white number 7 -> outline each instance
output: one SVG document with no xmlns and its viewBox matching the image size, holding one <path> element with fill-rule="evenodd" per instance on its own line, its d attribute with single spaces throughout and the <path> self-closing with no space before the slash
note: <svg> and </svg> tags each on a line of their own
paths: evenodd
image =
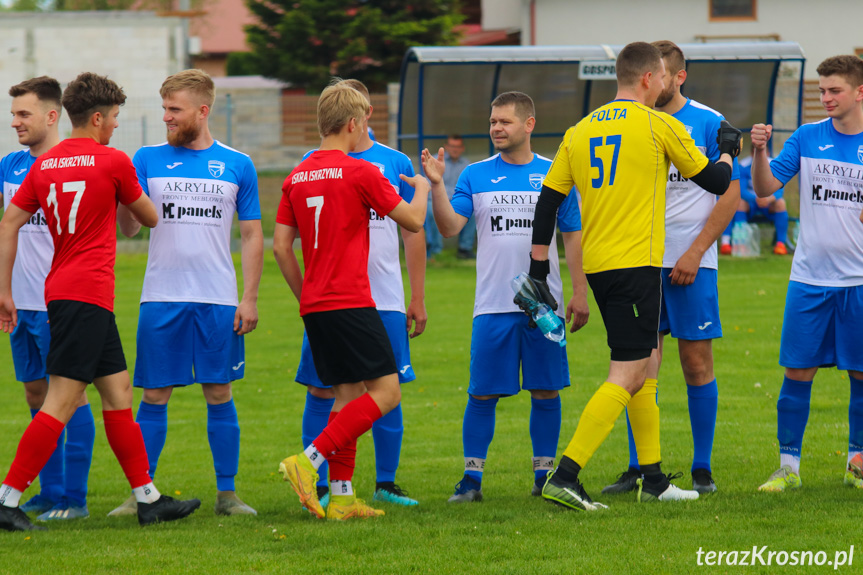
<svg viewBox="0 0 863 575">
<path fill-rule="evenodd" d="M 322 196 L 307 197 L 307 207 L 314 207 L 315 209 L 314 219 L 315 225 L 315 241 L 314 248 L 318 249 L 318 241 L 319 223 L 320 215 L 324 202 L 324 197 Z"/>
<path fill-rule="evenodd" d="M 86 181 L 75 181 L 71 182 L 64 182 L 62 192 L 73 192 L 76 194 L 70 210 L 68 225 L 70 234 L 74 234 L 77 214 L 79 207 L 86 185 Z M 49 193 L 47 199 L 48 206 L 53 206 L 58 235 L 62 234 L 62 228 L 58 210 L 59 205 L 55 183 L 51 183 Z"/>
</svg>

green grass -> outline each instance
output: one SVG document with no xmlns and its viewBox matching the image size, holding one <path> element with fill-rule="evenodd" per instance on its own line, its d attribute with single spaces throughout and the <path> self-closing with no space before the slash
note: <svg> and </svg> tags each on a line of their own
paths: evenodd
<svg viewBox="0 0 863 575">
<path fill-rule="evenodd" d="M 247 377 L 233 387 L 243 430 L 238 493 L 260 513 L 257 517 L 220 518 L 214 515 L 215 481 L 206 436 L 206 410 L 199 388 L 177 389 L 169 407 L 170 431 L 155 481 L 162 491 L 203 500 L 202 508 L 188 520 L 141 529 L 133 518 L 108 519 L 104 515 L 128 496 L 128 485 L 106 443 L 95 391 L 89 390 L 99 428 L 90 481 L 89 520 L 50 525 L 50 532 L 0 534 L 0 573 L 498 573 L 694 573 L 698 549 L 732 551 L 767 545 L 772 550 L 825 550 L 831 560 L 835 551 L 859 546 L 859 492 L 841 485 L 847 442 L 848 375 L 825 369 L 817 376 L 803 459 L 803 489 L 791 494 L 759 494 L 754 490 L 778 466 L 775 405 L 783 374 L 776 362 L 790 258 L 722 259 L 720 282 L 725 337 L 714 345 L 721 399 L 713 462 L 719 494 L 692 503 L 638 505 L 632 495 L 599 498 L 612 508 L 598 515 L 570 512 L 530 497 L 531 455 L 528 427 L 530 403 L 528 394 L 502 400 L 498 405 L 496 436 L 489 453 L 481 504 L 451 506 L 445 502 L 462 473 L 461 422 L 466 399 L 474 276 L 472 265 L 445 255 L 429 266 L 427 286 L 428 329 L 411 347 L 418 380 L 403 387 L 406 430 L 398 482 L 422 502 L 416 509 L 386 507 L 386 518 L 333 525 L 302 512 L 291 490 L 276 473 L 280 459 L 301 449 L 300 431 L 305 389 L 293 382 L 303 331 L 296 304 L 271 258 L 267 258 L 261 287 L 259 328 L 246 339 Z M 599 315 L 594 308 L 587 328 L 570 338 L 568 348 L 572 386 L 563 392 L 564 418 L 560 449 L 567 445 L 583 406 L 607 374 L 608 351 Z M 663 459 L 666 471 L 685 471 L 687 488 L 691 445 L 685 390 L 674 342 L 668 339 L 660 383 Z M 7 385 L 6 400 L 0 408 L 0 472 L 5 474 L 29 417 L 20 384 L 15 382 L 7 344 L 0 346 L 0 373 Z M 134 336 L 145 255 L 120 255 L 117 264 L 117 316 L 130 365 L 134 365 Z M 626 432 L 621 420 L 581 476 L 593 496 L 626 467 Z M 374 484 L 373 448 L 370 436 L 360 439 L 356 483 L 359 494 L 370 499 Z M 711 573 L 794 573 L 798 567 L 701 567 Z"/>
</svg>

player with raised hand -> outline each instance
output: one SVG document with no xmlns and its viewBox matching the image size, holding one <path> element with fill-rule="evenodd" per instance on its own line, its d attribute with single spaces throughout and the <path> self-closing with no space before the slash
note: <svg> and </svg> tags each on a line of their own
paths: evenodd
<svg viewBox="0 0 863 575">
<path fill-rule="evenodd" d="M 593 502 L 580 482 L 579 473 L 606 438 L 620 413 L 628 406 L 643 479 L 639 479 L 638 501 L 696 499 L 699 493 L 679 489 L 661 472 L 658 410 L 655 385 L 644 385 L 652 350 L 656 349 L 661 305 L 661 272 L 665 240 L 665 193 L 670 163 L 674 163 L 682 177 L 692 179 L 709 193 L 724 194 L 732 177 L 732 153 L 738 152 L 740 132 L 729 125 L 718 129 L 720 158 L 716 165 L 701 153 L 681 122 L 652 108 L 664 88 L 665 66 L 660 49 L 642 41 L 625 45 L 616 61 L 618 88 L 616 99 L 592 112 L 567 131 L 545 181 L 535 210 L 530 275 L 541 280 L 546 277 L 555 215 L 574 185 L 581 194 L 583 205 L 583 266 L 604 321 L 611 357 L 608 377 L 584 408 L 576 430 L 555 471 L 543 487 L 542 497 L 572 509 L 594 511 L 604 505 Z"/>
<path fill-rule="evenodd" d="M 256 511 L 236 496 L 235 479 L 239 469 L 240 427 L 232 392 L 232 381 L 243 378 L 245 368 L 244 335 L 254 330 L 258 323 L 257 300 L 263 261 L 263 237 L 255 166 L 248 156 L 213 139 L 208 124 L 215 97 L 214 81 L 204 71 L 191 69 L 167 77 L 160 89 L 168 142 L 139 149 L 133 160 L 142 189 L 160 209 L 160 225 L 151 233 L 139 315 L 134 386 L 145 388 L 136 418 L 146 442 L 152 478 L 167 438 L 168 404 L 174 388 L 199 383 L 207 406 L 207 436 L 214 463 L 217 494 L 214 509 L 217 515 L 256 515 Z M 230 247 L 231 230 L 235 212 L 239 220 L 243 282 L 243 298 L 238 297 L 237 280 Z M 131 498 L 109 515 L 134 514 L 135 500 Z M 138 231 L 135 222 L 120 221 L 132 235 Z"/>
<path fill-rule="evenodd" d="M 410 205 L 401 198 L 379 168 L 365 161 L 349 157 L 348 153 L 357 148 L 366 133 L 370 103 L 361 93 L 344 83 L 335 82 L 323 91 L 318 102 L 318 126 L 322 139 L 320 147 L 294 169 L 284 183 L 274 234 L 274 255 L 293 294 L 298 299 L 317 374 L 323 383 L 334 387 L 335 401 L 329 423 L 302 453 L 283 459 L 279 469 L 298 495 L 302 504 L 316 517 L 340 520 L 384 515 L 355 496 L 352 483 L 358 437 L 370 429 L 374 423 L 399 405 L 401 394 L 393 350 L 371 294 L 368 269 L 369 247 L 369 209 L 389 218 L 413 233 L 421 231 L 425 218 L 429 182 L 420 176 L 399 176 L 416 188 Z M 329 465 L 331 496 L 325 513 L 316 491 L 318 470 L 325 460 Z M 292 248 L 298 234 L 302 243 L 305 277 Z"/>
<path fill-rule="evenodd" d="M 44 289 L 45 279 L 50 269 L 54 250 L 53 242 L 42 208 L 19 230 L 17 252 L 12 277 L 12 293 L 18 312 L 18 324 L 10 337 L 13 361 L 17 379 L 23 383 L 31 415 L 35 416 L 43 404 L 48 387 L 46 361 L 49 349 L 50 335 Z M 95 435 L 94 419 L 86 394 L 82 394 L 78 407 L 58 439 L 57 448 L 40 473 L 40 492 L 21 506 L 22 511 L 40 513 L 38 520 L 62 520 L 89 517 L 86 503 L 87 485 Z M 60 143 L 58 126 L 62 108 L 62 89 L 56 79 L 44 76 L 24 81 L 10 88 L 9 93 L 12 98 L 12 128 L 16 130 L 20 144 L 26 145 L 28 149 L 10 153 L 0 161 L 0 181 L 3 187 L 4 205 L 8 208 L 14 195 L 38 157 Z"/>
<path fill-rule="evenodd" d="M 426 252 L 424 231 L 417 233 L 401 228 L 411 292 L 410 302 L 406 309 L 399 253 L 398 226 L 392 219 L 381 216 L 371 209 L 369 221 L 370 244 L 368 273 L 372 296 L 385 327 L 396 358 L 400 384 L 416 380 L 410 357 L 409 339 L 423 334 L 427 320 L 424 298 Z M 372 425 L 376 465 L 376 488 L 373 500 L 408 506 L 418 505 L 395 481 L 399 461 L 404 430 L 402 410 L 400 404 Z M 320 434 L 331 418 L 335 395 L 331 387 L 322 383 L 316 372 L 308 339 L 304 334 L 300 363 L 297 370 L 296 381 L 308 387 L 303 418 L 303 443 L 307 445 Z M 360 142 L 349 156 L 370 162 L 378 168 L 405 201 L 411 202 L 415 190 L 400 175 L 415 176 L 410 159 L 402 153 L 372 140 L 367 134 L 360 136 Z M 328 500 L 327 464 L 319 468 L 318 495 L 323 507 Z M 350 79 L 342 82 L 361 93 L 370 102 L 368 89 L 361 81 Z"/>
<path fill-rule="evenodd" d="M 478 237 L 476 291 L 471 344 L 470 380 L 462 430 L 464 462 L 464 474 L 448 501 L 454 503 L 481 501 L 483 473 L 488 451 L 494 435 L 496 408 L 499 398 L 517 395 L 523 388 L 531 394 L 530 434 L 533 448 L 531 494 L 539 496 L 546 477 L 554 465 L 562 418 L 560 391 L 571 384 L 565 348 L 545 338 L 513 301 L 510 283 L 529 263 L 530 223 L 543 180 L 551 161 L 531 151 L 530 137 L 536 123 L 534 101 L 522 92 L 506 92 L 497 96 L 491 104 L 489 135 L 499 153 L 463 169 L 450 202 L 443 179 L 445 172 L 443 149 L 434 157 L 427 149 L 422 152 L 423 167 L 432 184 L 434 216 L 441 233 L 447 238 L 460 233 L 471 217 L 475 216 Z M 574 193 L 561 207 L 556 222 L 561 229 L 574 291 L 566 308 L 566 321 L 572 320 L 572 332 L 588 322 L 587 284 L 581 269 L 581 222 L 577 198 Z M 546 302 L 554 309 L 563 296 L 556 242 L 552 241 L 552 258 L 547 270 L 548 281 L 537 282 Z"/>
<path fill-rule="evenodd" d="M 0 328 L 9 333 L 18 325 L 18 314 L 10 287 L 19 230 L 41 207 L 54 242 L 55 254 L 45 285 L 45 298 L 50 324 L 51 340 L 47 363 L 50 384 L 43 406 L 30 423 L 19 444 L 16 456 L 0 489 L 0 528 L 11 531 L 35 529 L 19 506 L 21 496 L 53 452 L 61 432 L 77 408 L 88 383 L 93 382 L 101 397 L 106 437 L 129 482 L 138 503 L 137 515 L 140 525 L 186 517 L 201 505 L 199 500 L 178 501 L 159 493 L 149 477 L 147 455 L 138 425 L 132 420 L 132 391 L 113 310 L 117 211 L 149 227 L 155 226 L 158 218 L 154 205 L 141 190 L 132 163 L 124 153 L 107 146 L 118 123 L 119 108 L 127 97 L 117 84 L 103 76 L 85 72 L 68 84 L 61 99 L 73 125 L 71 136 L 41 156 L 19 188 L 0 222 Z"/>
<path fill-rule="evenodd" d="M 751 136 L 754 153 L 752 167 L 753 186 L 758 197 L 768 197 L 799 173 L 800 203 L 800 234 L 791 269 L 781 339 L 779 363 L 786 369 L 777 404 L 780 467 L 759 487 L 759 491 L 778 492 L 801 487 L 800 462 L 803 438 L 808 417 L 813 379 L 819 367 L 834 366 L 848 371 L 850 384 L 848 457 L 844 481 L 848 485 L 863 489 L 863 349 L 859 329 L 863 322 L 863 228 L 858 212 L 861 201 L 860 181 L 863 177 L 863 60 L 853 54 L 827 58 L 817 68 L 821 100 L 828 117 L 818 122 L 803 125 L 786 141 L 780 154 L 771 163 L 767 153 L 767 144 L 772 134 L 772 125 L 757 124 L 752 127 Z"/>
<path fill-rule="evenodd" d="M 735 159 L 728 191 L 719 197 L 700 188 L 694 181 L 681 177 L 679 169 L 672 165 L 669 172 L 666 190 L 665 241 L 662 268 L 662 298 L 658 346 L 652 354 L 644 387 L 657 387 L 665 334 L 669 334 L 678 340 L 679 355 L 685 383 L 694 448 L 691 470 L 693 489 L 703 494 L 717 490 L 712 477 L 711 459 L 718 406 L 718 389 L 713 367 L 712 340 L 722 336 L 719 312 L 717 281 L 718 258 L 716 241 L 733 216 L 740 196 L 738 167 Z M 717 136 L 724 118 L 719 112 L 682 95 L 681 88 L 687 77 L 684 55 L 678 46 L 668 40 L 652 43 L 660 50 L 667 71 L 665 87 L 656 100 L 655 109 L 668 114 L 683 123 L 698 148 L 712 161 L 718 161 L 721 149 Z M 632 428 L 627 418 L 630 463 L 628 470 L 620 475 L 617 481 L 603 489 L 603 493 L 620 493 L 637 489 L 637 479 L 641 476 Z M 626 413 L 637 407 L 631 403 Z"/>
</svg>

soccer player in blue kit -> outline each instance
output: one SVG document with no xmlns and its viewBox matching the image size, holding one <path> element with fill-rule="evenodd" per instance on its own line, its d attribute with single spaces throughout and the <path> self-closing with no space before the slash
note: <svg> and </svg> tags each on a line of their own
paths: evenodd
<svg viewBox="0 0 863 575">
<path fill-rule="evenodd" d="M 27 402 L 33 417 L 41 408 L 48 390 L 46 363 L 50 340 L 50 333 L 44 287 L 54 253 L 54 246 L 44 214 L 41 209 L 20 229 L 16 259 L 12 276 L 13 297 L 17 307 L 19 322 L 10 337 L 13 361 L 17 379 L 24 384 Z M 40 473 L 40 492 L 21 506 L 22 511 L 40 513 L 38 520 L 61 520 L 89 517 L 86 503 L 87 485 L 95 437 L 94 419 L 86 394 L 82 394 L 80 403 L 59 439 L 56 450 Z M 27 145 L 28 149 L 10 153 L 0 161 L 0 182 L 3 190 L 4 204 L 7 208 L 37 158 L 60 142 L 59 129 L 62 91 L 56 79 L 43 76 L 24 81 L 10 88 L 9 93 L 12 98 L 12 128 L 16 130 L 20 144 Z"/>
<path fill-rule="evenodd" d="M 662 359 L 664 336 L 669 333 L 678 340 L 679 354 L 686 388 L 694 449 L 691 469 L 693 489 L 703 494 L 717 490 L 712 477 L 711 460 L 718 407 L 718 389 L 713 367 L 712 340 L 722 337 L 718 299 L 717 278 L 718 258 L 716 241 L 733 216 L 740 194 L 737 159 L 734 159 L 730 185 L 725 194 L 720 197 L 707 192 L 690 179 L 683 178 L 673 164 L 669 171 L 666 192 L 665 240 L 662 276 L 662 302 L 659 327 L 658 347 L 651 356 L 645 386 L 657 386 Z M 711 161 L 717 162 L 721 153 L 716 138 L 723 117 L 720 113 L 681 94 L 681 88 L 687 77 L 684 55 L 678 46 L 669 41 L 659 41 L 652 44 L 660 50 L 667 72 L 665 88 L 656 99 L 655 109 L 669 114 L 684 124 L 698 147 Z M 603 493 L 619 493 L 635 490 L 640 473 L 632 427 L 627 419 L 630 459 L 629 468 L 612 484 L 603 489 Z"/>
<path fill-rule="evenodd" d="M 495 430 L 495 411 L 499 398 L 516 395 L 523 388 L 531 393 L 530 433 L 533 446 L 533 480 L 531 494 L 540 495 L 547 473 L 553 469 L 561 425 L 562 410 L 559 391 L 571 384 L 565 348 L 543 337 L 541 330 L 529 328 L 529 318 L 514 304 L 509 282 L 529 265 L 533 210 L 551 161 L 531 151 L 530 137 L 536 123 L 534 102 L 522 92 L 507 92 L 499 95 L 491 104 L 490 137 L 499 153 L 487 159 L 470 165 L 462 173 L 450 202 L 443 184 L 444 164 L 443 148 L 435 158 L 427 149 L 422 152 L 423 167 L 432 185 L 434 216 L 441 232 L 446 238 L 458 234 L 473 214 L 477 227 L 477 281 L 471 347 L 470 380 L 467 405 L 463 421 L 464 475 L 449 500 L 454 503 L 482 501 L 481 483 L 487 455 Z M 572 320 L 572 332 L 581 327 L 588 321 L 587 286 L 581 263 L 581 223 L 577 194 L 571 194 L 561 207 L 556 220 L 562 232 L 574 293 L 566 308 L 566 321 Z M 555 241 L 552 241 L 551 268 L 548 284 L 555 301 L 564 301 Z M 519 367 L 524 379 L 520 387 Z"/>
<path fill-rule="evenodd" d="M 846 485 L 863 488 L 863 347 L 860 332 L 863 321 L 863 226 L 859 215 L 863 198 L 863 60 L 853 54 L 827 58 L 818 67 L 820 98 L 828 117 L 821 121 L 803 125 L 786 141 L 780 154 L 770 163 L 766 148 L 773 126 L 761 124 L 753 125 L 751 136 L 754 153 L 752 168 L 753 186 L 758 197 L 768 197 L 799 173 L 800 205 L 800 233 L 792 264 L 781 338 L 779 363 L 786 369 L 777 404 L 780 467 L 759 487 L 759 491 L 776 492 L 799 488 L 802 442 L 808 417 L 813 379 L 820 367 L 835 366 L 848 372 L 850 384 L 848 457 L 844 481 Z"/>
<path fill-rule="evenodd" d="M 240 429 L 230 382 L 244 377 L 245 358 L 243 336 L 257 328 L 257 297 L 263 262 L 263 240 L 256 171 L 250 157 L 213 139 L 207 124 L 215 98 L 213 80 L 202 70 L 185 70 L 167 78 L 160 89 L 167 132 L 167 143 L 140 148 L 133 159 L 141 186 L 157 206 L 161 216 L 159 226 L 151 232 L 148 261 L 143 284 L 138 329 L 134 386 L 145 388 L 136 419 L 142 430 L 153 477 L 166 439 L 168 423 L 167 407 L 174 388 L 200 383 L 207 405 L 207 434 L 214 462 L 217 493 L 215 512 L 220 515 L 257 514 L 236 496 L 234 479 L 239 468 Z M 240 223 L 243 294 L 240 300 L 230 246 L 232 222 L 235 212 Z M 116 515 L 132 512 L 135 501 L 131 499 L 110 513 Z M 134 226 L 134 222 L 121 221 L 121 227 Z"/>
<path fill-rule="evenodd" d="M 385 327 L 396 358 L 399 382 L 403 384 L 416 379 L 410 359 L 409 339 L 423 334 L 427 320 L 424 298 L 426 251 L 424 230 L 416 233 L 401 228 L 411 292 L 410 302 L 406 309 L 399 254 L 398 225 L 391 219 L 380 216 L 370 209 L 369 233 L 370 237 L 368 272 L 372 296 Z M 373 500 L 414 507 L 417 503 L 394 481 L 400 458 L 404 428 L 401 404 L 378 420 L 372 426 L 376 465 L 376 488 Z M 335 397 L 332 387 L 322 383 L 316 372 L 308 339 L 304 333 L 301 356 L 295 380 L 307 387 L 302 429 L 303 445 L 308 445 L 322 432 L 330 419 Z M 406 202 L 411 202 L 415 189 L 398 176 L 414 177 L 414 170 L 409 158 L 402 153 L 372 140 L 367 132 L 349 156 L 368 161 L 377 167 Z M 317 492 L 322 506 L 326 508 L 328 501 L 327 462 L 318 471 Z M 358 80 L 348 79 L 340 82 L 358 91 L 370 102 L 368 88 Z M 369 118 L 374 111 L 370 107 Z"/>
</svg>

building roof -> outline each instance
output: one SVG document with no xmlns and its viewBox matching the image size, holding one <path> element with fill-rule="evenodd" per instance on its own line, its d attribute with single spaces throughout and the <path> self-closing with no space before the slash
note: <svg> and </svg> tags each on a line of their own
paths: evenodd
<svg viewBox="0 0 863 575">
<path fill-rule="evenodd" d="M 196 16 L 190 19 L 190 35 L 199 37 L 201 41 L 201 52 L 205 54 L 224 54 L 237 51 L 249 51 L 246 41 L 244 26 L 253 22 L 253 18 L 243 0 L 206 0 L 202 9 L 207 13 L 202 16 Z"/>
</svg>

